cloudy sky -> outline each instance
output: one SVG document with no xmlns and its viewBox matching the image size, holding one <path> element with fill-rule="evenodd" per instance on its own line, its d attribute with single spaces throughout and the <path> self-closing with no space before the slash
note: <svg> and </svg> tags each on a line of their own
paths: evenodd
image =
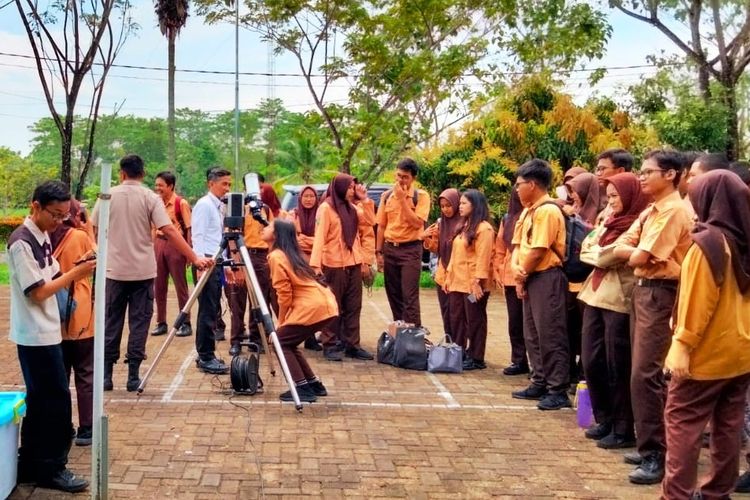
<svg viewBox="0 0 750 500">
<path fill-rule="evenodd" d="M 31 135 L 29 126 L 49 113 L 36 73 L 33 61 L 19 56 L 32 54 L 15 6 L 13 2 L 0 10 L 0 144 L 25 154 L 29 152 Z M 106 87 L 100 112 L 109 113 L 121 105 L 120 113 L 144 116 L 167 116 L 167 75 L 165 70 L 149 70 L 113 68 Z M 191 16 L 178 41 L 176 60 L 177 69 L 234 72 L 234 25 L 206 25 L 199 16 Z M 648 64 L 645 56 L 664 50 L 672 51 L 671 45 L 656 31 L 613 11 L 611 21 L 615 29 L 604 60 L 589 63 L 589 67 L 616 67 Z M 176 106 L 219 112 L 234 109 L 234 74 L 216 75 L 178 72 L 176 76 Z M 141 26 L 138 34 L 127 41 L 117 60 L 117 64 L 165 68 L 167 63 L 167 43 L 158 28 L 151 1 L 134 0 L 133 18 Z M 266 73 L 268 68 L 268 48 L 253 32 L 240 30 L 240 73 Z M 312 101 L 302 78 L 276 76 L 273 89 L 274 97 L 282 99 L 287 108 L 294 111 L 302 111 L 312 108 Z M 240 79 L 240 108 L 251 108 L 269 95 L 267 76 L 242 75 Z M 619 86 L 633 83 L 654 72 L 652 68 L 610 70 L 594 90 L 604 94 L 612 94 Z M 572 76 L 566 90 L 582 100 L 591 92 L 585 74 L 579 73 Z M 274 61 L 276 73 L 298 73 L 294 59 L 278 55 Z M 331 99 L 346 99 L 346 86 L 344 81 L 333 90 Z M 59 95 L 56 100 L 62 111 L 63 96 Z M 0 0 L 0 8 L 8 1 Z"/>
</svg>

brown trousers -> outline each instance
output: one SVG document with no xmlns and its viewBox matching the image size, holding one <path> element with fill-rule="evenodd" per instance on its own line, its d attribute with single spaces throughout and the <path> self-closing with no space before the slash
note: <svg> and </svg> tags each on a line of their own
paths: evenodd
<svg viewBox="0 0 750 500">
<path fill-rule="evenodd" d="M 527 298 L 523 301 L 524 315 L 524 333 L 527 351 L 532 370 L 531 380 L 534 385 L 547 388 L 551 393 L 565 393 L 569 386 L 569 345 L 566 325 L 567 317 L 566 297 L 568 282 L 561 268 L 558 267 L 530 275 L 526 283 Z"/>
<path fill-rule="evenodd" d="M 633 436 L 633 417 L 630 390 L 631 358 L 629 315 L 601 308 L 586 305 L 583 314 L 582 347 L 582 362 L 596 423 L 611 423 L 616 434 L 627 436 Z"/>
<path fill-rule="evenodd" d="M 666 473 L 662 486 L 662 499 L 689 499 L 694 491 L 700 491 L 703 499 L 727 499 L 733 491 L 737 477 L 746 394 L 750 381 L 750 373 L 733 378 L 707 381 L 684 379 L 670 381 L 665 414 L 667 448 Z M 711 470 L 708 477 L 701 485 L 697 486 L 697 470 L 704 428 L 710 420 L 712 424 L 710 442 Z"/>
<path fill-rule="evenodd" d="M 522 365 L 528 365 L 524 335 L 523 318 L 523 302 L 517 295 L 515 286 L 505 286 L 504 289 L 508 319 L 508 331 L 510 339 L 511 351 L 511 363 Z"/>
<path fill-rule="evenodd" d="M 157 266 L 157 275 L 154 284 L 154 290 L 157 312 L 156 319 L 157 323 L 166 323 L 166 308 L 168 288 L 168 279 L 171 275 L 174 284 L 178 300 L 180 311 L 185 306 L 189 296 L 189 292 L 186 274 L 187 259 L 181 254 L 165 239 L 158 237 L 155 240 L 154 247 Z"/>
<path fill-rule="evenodd" d="M 444 333 L 452 337 L 453 339 L 453 334 L 451 328 L 450 321 L 451 321 L 449 300 L 448 295 L 439 284 L 437 287 L 437 295 L 444 329 Z"/>
<path fill-rule="evenodd" d="M 638 451 L 643 457 L 655 452 L 664 453 L 666 449 L 664 421 L 664 405 L 666 394 L 666 384 L 663 372 L 663 364 L 671 342 L 670 320 L 676 297 L 677 286 L 653 287 L 636 286 L 633 293 L 633 326 L 631 341 L 632 353 L 630 386 Z"/>
<path fill-rule="evenodd" d="M 333 319 L 321 333 L 320 341 L 324 347 L 329 348 L 336 346 L 343 348 L 356 348 L 360 346 L 360 317 L 362 305 L 362 278 L 361 265 L 354 265 L 341 268 L 334 268 L 324 267 L 323 271 L 326 282 L 335 296 L 339 311 L 339 316 Z"/>
<path fill-rule="evenodd" d="M 423 246 L 421 240 L 397 246 L 387 242 L 383 245 L 384 269 L 384 279 L 386 292 L 392 315 L 394 320 L 401 320 L 421 327 L 421 320 L 419 296 L 419 284 L 421 272 L 421 261 Z"/>
<path fill-rule="evenodd" d="M 278 328 L 277 333 L 278 338 L 293 381 L 297 384 L 303 383 L 307 380 L 311 380 L 316 377 L 299 347 L 299 344 L 314 334 L 318 331 L 325 331 L 325 328 L 333 318 L 330 318 L 323 321 L 310 325 L 285 325 Z"/>
<path fill-rule="evenodd" d="M 487 305 L 490 293 L 485 293 L 482 298 L 473 303 L 468 300 L 469 294 L 451 291 L 448 295 L 451 318 L 451 329 L 453 333 L 453 339 L 456 344 L 461 345 L 471 358 L 478 361 L 484 361 L 487 333 Z"/>
<path fill-rule="evenodd" d="M 93 410 L 94 355 L 94 337 L 84 339 L 78 340 L 63 340 L 61 344 L 66 375 L 69 379 L 71 371 L 73 371 L 76 391 L 79 427 L 91 427 L 93 420 L 92 414 Z"/>
</svg>

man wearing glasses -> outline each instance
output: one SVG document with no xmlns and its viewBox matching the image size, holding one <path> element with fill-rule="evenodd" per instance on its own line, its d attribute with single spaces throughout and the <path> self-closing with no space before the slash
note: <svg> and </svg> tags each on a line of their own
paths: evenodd
<svg viewBox="0 0 750 500">
<path fill-rule="evenodd" d="M 638 467 L 628 475 L 631 482 L 637 484 L 655 484 L 663 480 L 666 445 L 665 429 L 663 418 L 666 388 L 663 371 L 663 364 L 671 342 L 670 321 L 676 298 L 681 264 L 691 243 L 692 218 L 678 192 L 678 186 L 684 171 L 684 163 L 681 153 L 669 150 L 655 150 L 646 154 L 639 175 L 643 192 L 652 196 L 654 201 L 621 237 L 620 243 L 615 250 L 615 255 L 624 260 L 633 268 L 637 280 L 633 295 L 633 320 L 631 388 L 637 440 L 637 452 L 625 454 L 625 462 Z"/>
<path fill-rule="evenodd" d="M 613 148 L 604 151 L 598 155 L 595 174 L 603 194 L 606 200 L 606 179 L 620 173 L 631 172 L 634 162 L 633 156 L 626 150 L 619 148 Z M 606 220 L 611 214 L 611 209 L 608 203 L 596 218 L 595 226 L 599 224 L 602 220 Z"/>
</svg>

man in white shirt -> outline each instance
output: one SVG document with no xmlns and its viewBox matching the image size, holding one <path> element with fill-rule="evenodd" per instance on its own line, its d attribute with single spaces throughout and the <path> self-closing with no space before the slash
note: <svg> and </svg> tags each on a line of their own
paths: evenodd
<svg viewBox="0 0 750 500">
<path fill-rule="evenodd" d="M 66 185 L 56 181 L 48 181 L 39 185 L 33 193 L 30 216 L 11 235 L 8 242 L 8 263 L 10 275 L 11 304 L 10 311 L 10 340 L 17 344 L 18 356 L 26 387 L 26 415 L 21 424 L 21 445 L 19 451 L 18 482 L 33 482 L 42 487 L 71 492 L 84 491 L 88 485 L 87 481 L 74 475 L 66 466 L 72 435 L 71 397 L 68 380 L 63 360 L 60 315 L 56 294 L 74 282 L 91 274 L 96 264 L 94 260 L 83 262 L 61 275 L 59 265 L 52 254 L 49 233 L 69 217 L 71 196 Z"/>
<path fill-rule="evenodd" d="M 224 229 L 224 209 L 222 199 L 231 189 L 231 173 L 227 170 L 216 167 L 207 171 L 208 193 L 198 200 L 193 210 L 192 242 L 195 253 L 203 257 L 214 257 L 221 245 Z M 219 312 L 221 293 L 221 265 L 213 269 L 198 299 L 199 303 L 196 337 L 196 349 L 198 353 L 197 366 L 203 372 L 213 374 L 228 374 L 229 368 L 215 354 L 215 341 L 213 332 Z"/>
</svg>

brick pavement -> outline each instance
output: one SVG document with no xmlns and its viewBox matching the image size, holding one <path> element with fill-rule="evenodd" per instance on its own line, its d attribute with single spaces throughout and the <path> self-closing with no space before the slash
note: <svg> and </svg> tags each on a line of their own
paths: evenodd
<svg viewBox="0 0 750 500">
<path fill-rule="evenodd" d="M 363 361 L 326 362 L 319 353 L 306 353 L 331 394 L 297 413 L 291 405 L 278 403 L 278 394 L 286 389 L 280 377 L 270 378 L 266 356 L 261 363 L 267 392 L 251 397 L 230 397 L 228 376 L 214 377 L 199 373 L 192 362 L 194 338 L 176 338 L 141 398 L 124 390 L 127 369 L 121 364 L 115 367 L 115 391 L 106 394 L 106 411 L 110 419 L 110 465 L 109 488 L 111 498 L 176 499 L 324 497 L 410 498 L 657 498 L 659 487 L 634 487 L 625 480 L 630 467 L 621 462 L 621 452 L 601 450 L 583 437 L 572 410 L 540 413 L 531 402 L 512 400 L 510 391 L 523 386 L 527 380 L 499 375 L 509 356 L 503 302 L 496 296 L 491 299 L 489 310 L 488 369 L 456 375 L 412 372 Z M 365 298 L 362 317 L 363 346 L 373 351 L 389 311 L 383 290 L 376 290 L 371 298 Z M 14 348 L 3 333 L 0 343 L 0 390 L 18 390 L 22 381 Z M 434 291 L 422 291 L 423 322 L 437 335 L 441 323 Z M 72 447 L 70 468 L 89 477 L 90 448 Z M 19 487 L 11 499 L 46 499 L 71 497 L 48 490 Z M 0 325 L 8 322 L 8 289 L 0 286 Z M 149 337 L 148 352 L 153 356 L 165 337 Z M 219 342 L 221 353 L 226 360 L 227 342 Z M 176 313 L 176 305 L 170 298 L 169 310 Z"/>
</svg>

